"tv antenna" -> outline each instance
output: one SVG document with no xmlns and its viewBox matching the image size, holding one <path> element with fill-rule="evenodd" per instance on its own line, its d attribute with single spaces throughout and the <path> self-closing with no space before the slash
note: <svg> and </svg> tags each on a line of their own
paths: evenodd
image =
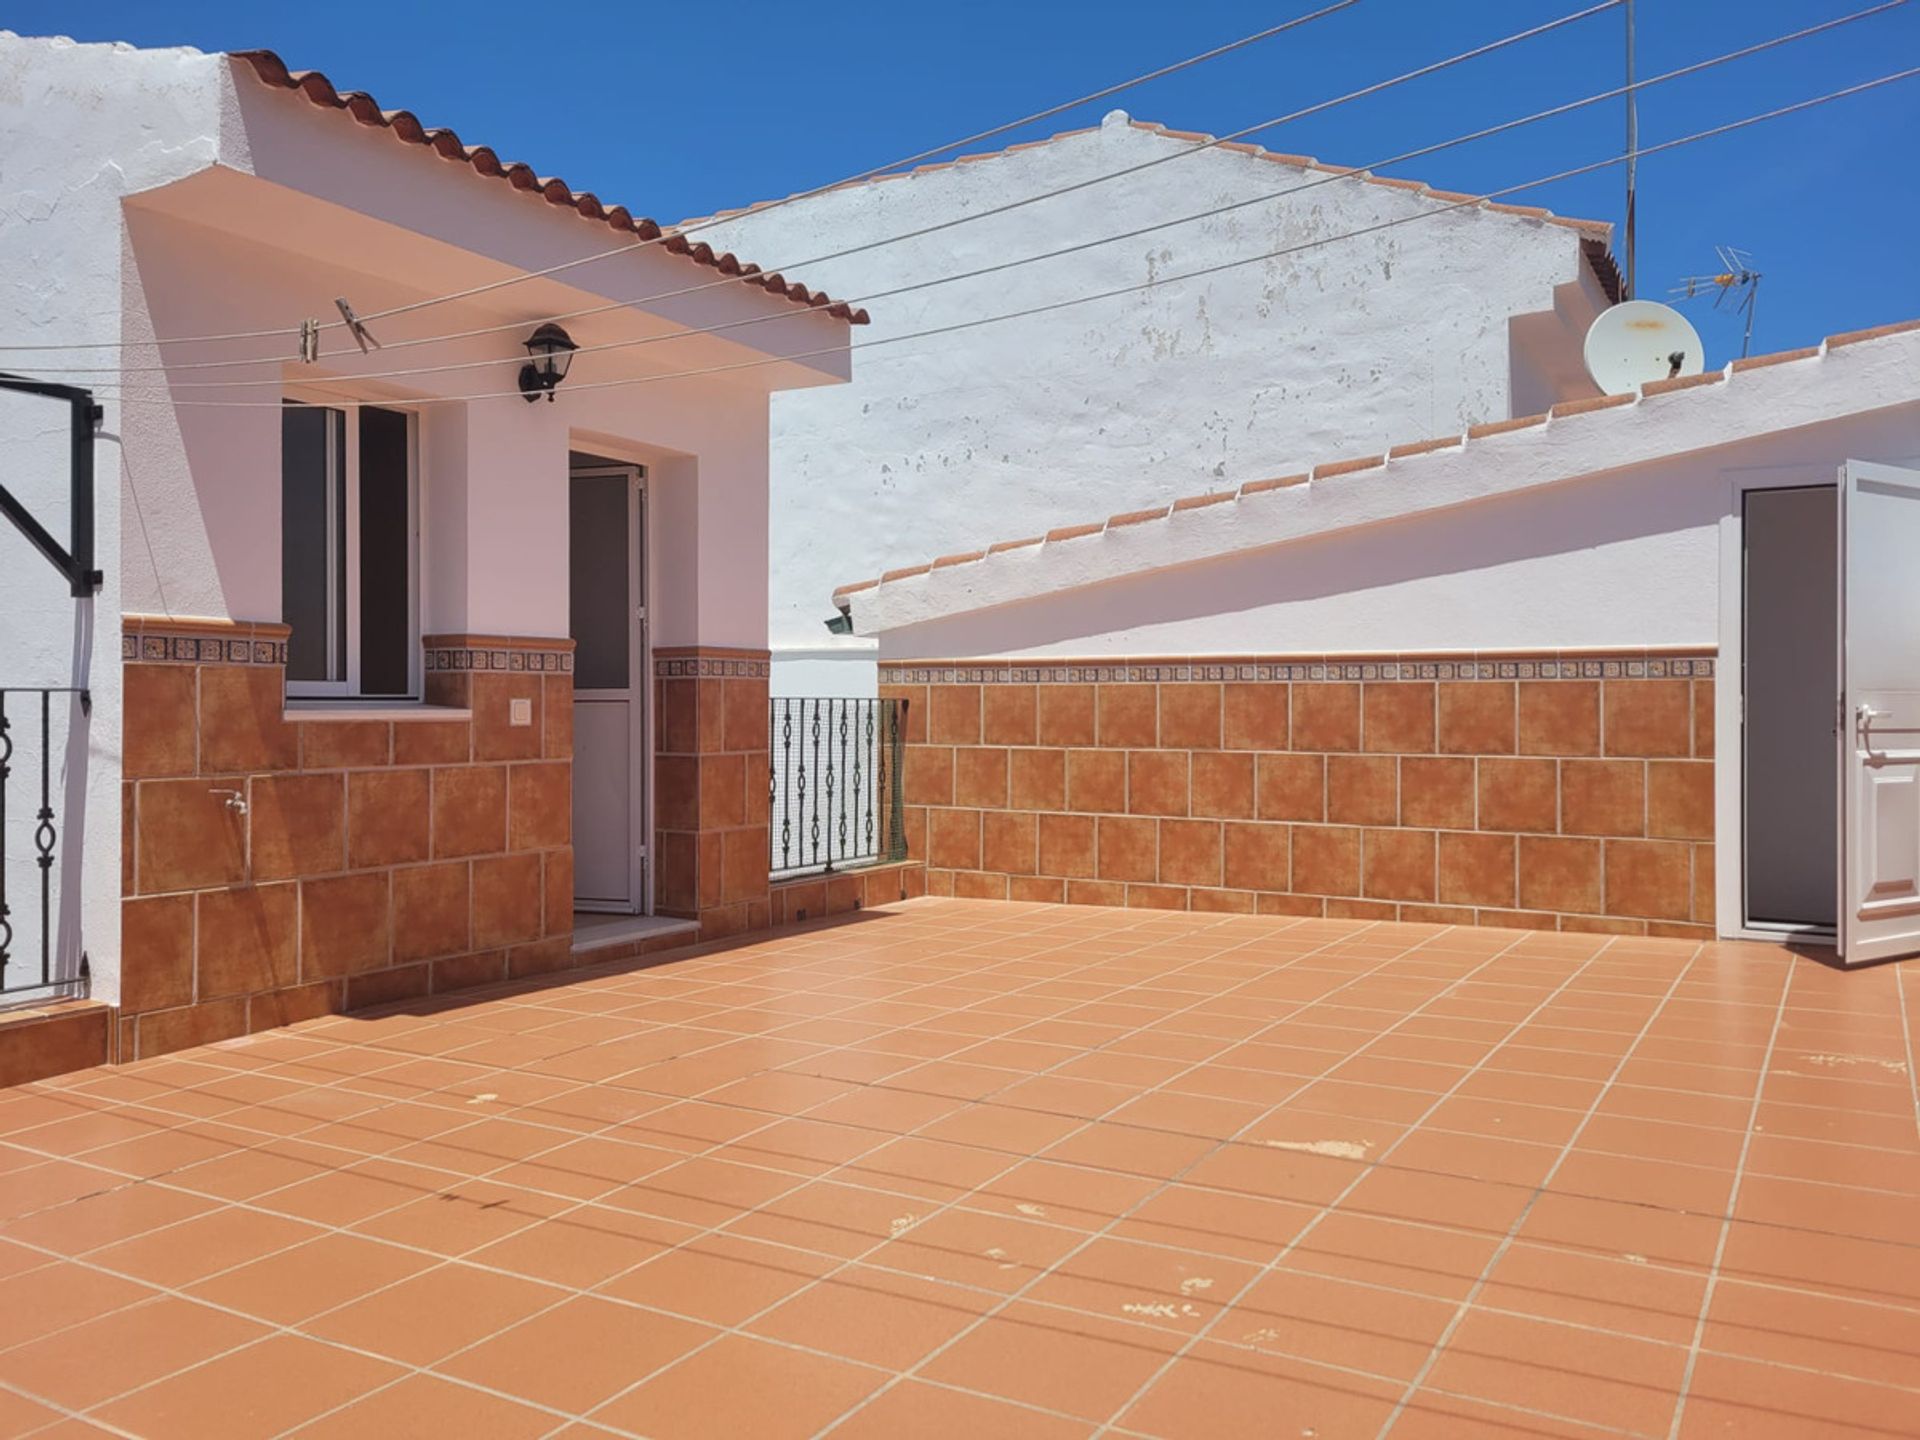
<svg viewBox="0 0 1920 1440">
<path fill-rule="evenodd" d="M 1763 275 L 1752 268 L 1750 252 L 1722 245 L 1714 247 L 1722 268 L 1717 273 L 1684 277 L 1670 292 L 1679 301 L 1690 300 L 1701 294 L 1713 293 L 1715 310 L 1731 308 L 1731 313 L 1745 316 L 1741 357 L 1746 358 L 1749 352 L 1758 287 Z"/>
</svg>

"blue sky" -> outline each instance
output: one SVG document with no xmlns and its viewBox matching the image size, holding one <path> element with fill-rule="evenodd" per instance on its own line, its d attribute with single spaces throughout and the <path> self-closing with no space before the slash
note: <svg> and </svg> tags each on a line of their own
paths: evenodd
<svg viewBox="0 0 1920 1440">
<path fill-rule="evenodd" d="M 0 22 L 16 32 L 220 50 L 260 46 L 499 151 L 664 222 L 812 187 L 988 127 L 1313 9 L 1320 0 L 1075 0 L 973 0 L 962 6 L 855 0 L 826 5 L 501 4 L 476 0 L 457 6 L 342 0 L 301 7 L 213 0 L 169 4 L 12 0 Z M 1657 300 L 1680 275 L 1713 269 L 1716 242 L 1747 248 L 1763 273 L 1755 352 L 1812 343 L 1824 334 L 1920 315 L 1920 268 L 1910 258 L 1920 199 L 1911 181 L 1920 120 L 1919 79 L 1641 162 L 1638 293 Z M 1183 130 L 1235 130 L 1582 7 L 1581 0 L 1362 0 L 1328 19 L 1036 128 L 1036 135 L 1093 122 L 1112 104 Z M 1255 137 L 1270 147 L 1354 165 L 1614 86 L 1622 79 L 1622 20 L 1617 8 L 1503 53 Z M 1640 106 L 1644 145 L 1920 63 L 1920 2 L 1790 47 L 1647 91 Z M 1496 189 L 1621 151 L 1624 113 L 1615 102 L 1391 170 L 1459 191 Z M 1645 76 L 1863 7 L 1871 0 L 1639 0 L 1639 68 Z M 1618 168 L 1512 198 L 1575 216 L 1620 220 L 1623 182 Z M 1739 350 L 1738 324 L 1697 301 L 1688 307 L 1717 365 Z"/>
</svg>

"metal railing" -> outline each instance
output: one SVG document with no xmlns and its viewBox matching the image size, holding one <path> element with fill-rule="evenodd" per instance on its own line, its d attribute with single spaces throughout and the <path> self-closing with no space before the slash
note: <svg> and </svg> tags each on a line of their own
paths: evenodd
<svg viewBox="0 0 1920 1440">
<path fill-rule="evenodd" d="M 832 871 L 853 866 L 902 860 L 906 854 L 901 766 L 904 749 L 903 702 L 883 699 L 775 697 L 770 702 L 770 872 L 776 876 Z"/>
<path fill-rule="evenodd" d="M 71 964 L 56 949 L 57 903 L 64 908 L 66 896 L 56 897 L 56 856 L 66 816 L 55 807 L 56 770 L 60 770 L 61 800 L 68 801 L 64 768 L 54 764 L 54 696 L 70 696 L 79 716 L 68 715 L 69 723 L 81 723 L 90 714 L 91 698 L 86 690 L 55 688 L 0 688 L 0 999 L 24 992 L 64 994 L 83 987 L 87 980 L 85 955 L 78 955 Z M 23 892 L 37 902 L 39 926 L 24 939 L 16 927 L 17 905 Z M 18 791 L 12 787 L 23 751 L 28 759 Z"/>
</svg>

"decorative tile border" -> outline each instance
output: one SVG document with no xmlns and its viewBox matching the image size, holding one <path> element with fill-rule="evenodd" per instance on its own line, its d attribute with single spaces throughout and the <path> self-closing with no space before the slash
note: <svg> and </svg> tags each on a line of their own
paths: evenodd
<svg viewBox="0 0 1920 1440">
<path fill-rule="evenodd" d="M 878 681 L 883 685 L 1015 683 L 1040 684 L 1207 682 L 1366 682 L 1464 680 L 1671 678 L 1712 678 L 1716 662 L 1711 652 L 1680 654 L 1621 652 L 1613 654 L 1548 654 L 1532 653 L 1490 653 L 1467 658 L 1426 659 L 1415 656 L 1344 660 L 1326 657 L 1290 659 L 1113 661 L 1109 662 L 1064 661 L 1035 664 L 881 664 Z"/>
<path fill-rule="evenodd" d="M 122 661 L 128 663 L 206 663 L 283 666 L 287 663 L 287 644 L 285 640 L 158 634 L 144 631 L 139 634 L 122 634 Z"/>
<path fill-rule="evenodd" d="M 531 648 L 457 647 L 429 647 L 425 652 L 425 669 L 428 673 L 443 672 L 536 672 L 572 673 L 575 660 L 571 651 Z"/>
<path fill-rule="evenodd" d="M 771 679 L 770 652 L 720 648 L 675 647 L 656 650 L 654 656 L 654 671 L 656 678 L 728 678 Z"/>
</svg>

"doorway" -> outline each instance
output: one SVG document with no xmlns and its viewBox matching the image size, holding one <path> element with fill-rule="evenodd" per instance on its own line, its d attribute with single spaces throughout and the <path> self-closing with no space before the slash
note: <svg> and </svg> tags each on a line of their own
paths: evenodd
<svg viewBox="0 0 1920 1440">
<path fill-rule="evenodd" d="M 572 805 L 576 910 L 621 915 L 651 914 L 650 807 L 650 657 L 647 629 L 649 580 L 645 467 L 576 453 L 572 457 L 569 492 L 570 576 L 570 633 L 574 641 Z"/>
<path fill-rule="evenodd" d="M 1835 746 L 1838 604 L 1837 494 L 1832 483 L 1743 491 L 1742 662 L 1742 896 L 1745 927 L 1758 931 L 1832 932 L 1836 924 L 1839 796 Z"/>
</svg>

